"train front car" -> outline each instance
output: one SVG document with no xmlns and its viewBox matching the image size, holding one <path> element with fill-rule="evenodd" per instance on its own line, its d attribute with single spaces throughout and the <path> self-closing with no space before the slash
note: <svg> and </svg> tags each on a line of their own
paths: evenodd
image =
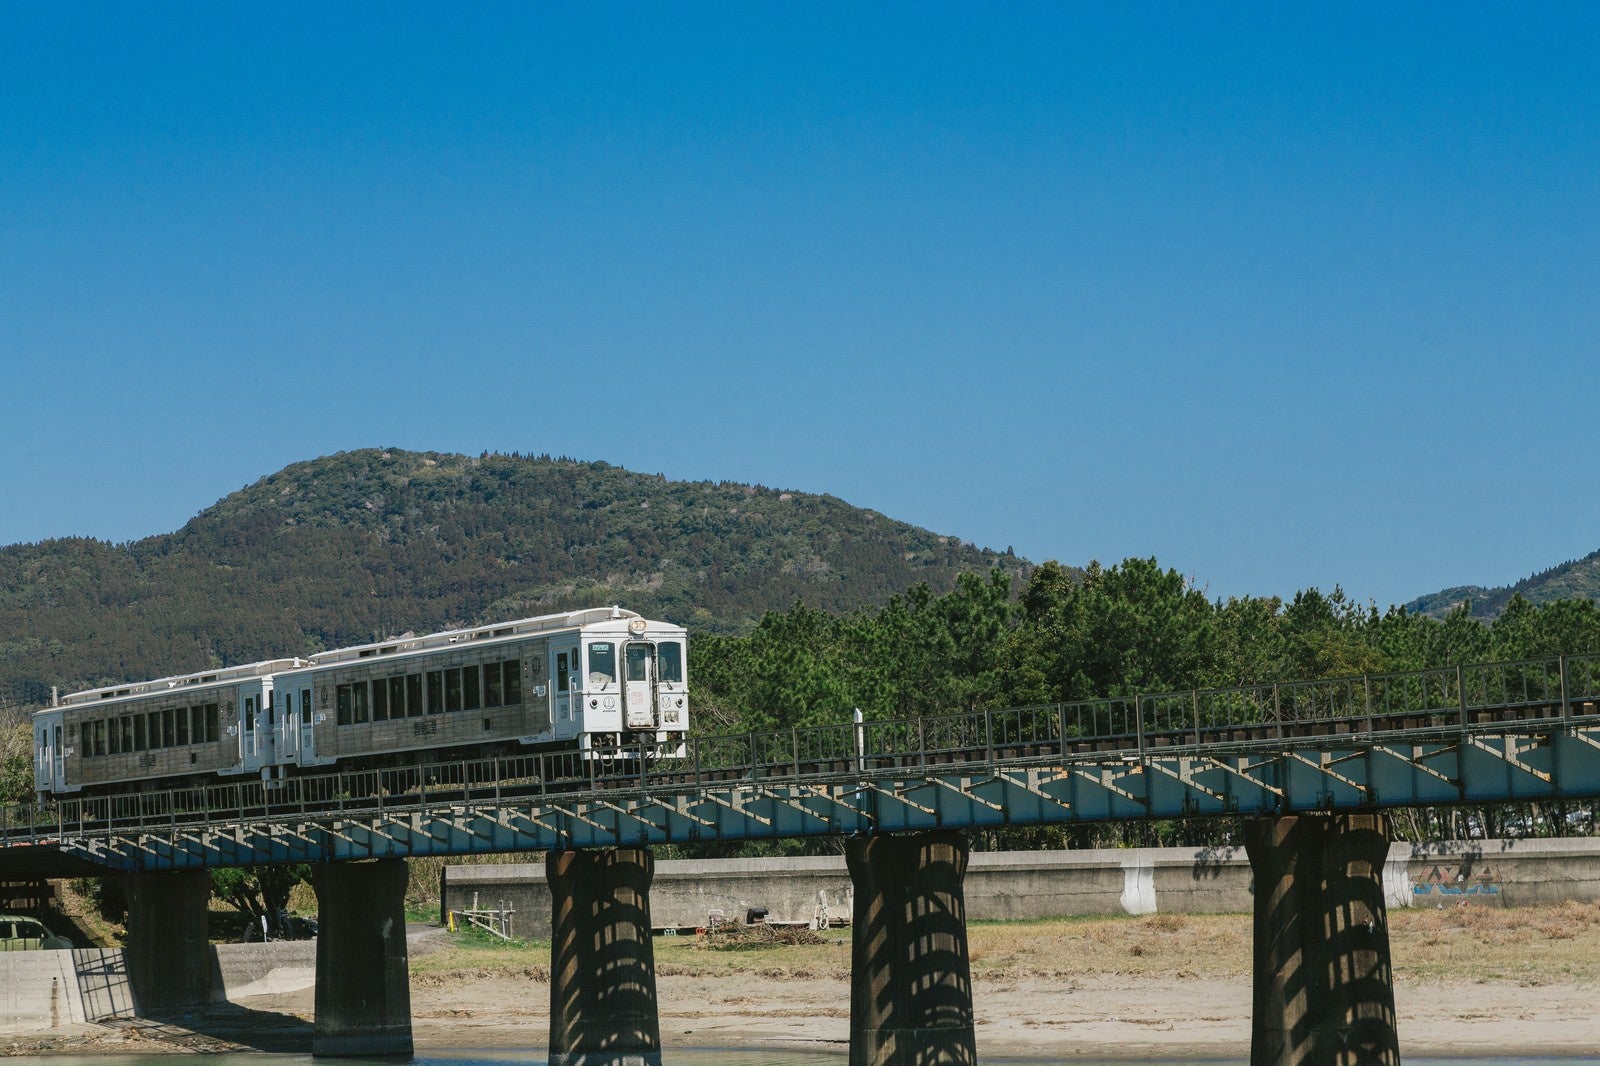
<svg viewBox="0 0 1600 1066">
<path fill-rule="evenodd" d="M 655 755 L 681 754 L 688 720 L 685 630 L 612 606 L 378 642 L 315 654 L 309 666 L 276 679 L 284 700 L 278 749 L 281 763 L 303 767 L 385 768 L 549 750 L 581 751 L 593 757 L 617 757 L 620 747 L 636 754 L 643 740 Z"/>
<path fill-rule="evenodd" d="M 682 627 L 624 612 L 615 612 L 609 617 L 583 625 L 568 651 L 568 686 L 563 693 L 560 654 L 554 663 L 557 707 L 567 706 L 575 722 L 580 748 L 592 757 L 635 756 L 643 748 L 648 757 L 682 757 L 689 717 L 686 660 L 687 632 Z"/>
</svg>

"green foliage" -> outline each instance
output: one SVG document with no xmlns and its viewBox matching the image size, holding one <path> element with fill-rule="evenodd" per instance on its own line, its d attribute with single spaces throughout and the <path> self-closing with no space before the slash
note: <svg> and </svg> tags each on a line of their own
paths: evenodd
<svg viewBox="0 0 1600 1066">
<path fill-rule="evenodd" d="M 274 937 L 284 935 L 283 920 L 287 915 L 289 897 L 293 887 L 310 879 L 310 866 L 303 864 L 212 869 L 211 873 L 213 897 L 235 908 L 245 915 L 253 928 L 259 930 L 264 917 Z"/>
<path fill-rule="evenodd" d="M 1211 604 L 1174 570 L 1162 571 L 1154 559 L 1130 559 L 1108 569 L 1093 562 L 1078 581 L 1056 563 L 1040 566 L 1022 597 L 1022 620 L 1008 640 L 1002 662 L 1009 701 L 1020 704 L 1170 691 L 1203 685 L 1215 653 L 1216 635 Z"/>
<path fill-rule="evenodd" d="M 34 796 L 34 785 L 32 751 L 32 730 L 29 723 L 24 722 L 0 727 L 0 804 L 18 804 L 30 802 Z"/>
</svg>

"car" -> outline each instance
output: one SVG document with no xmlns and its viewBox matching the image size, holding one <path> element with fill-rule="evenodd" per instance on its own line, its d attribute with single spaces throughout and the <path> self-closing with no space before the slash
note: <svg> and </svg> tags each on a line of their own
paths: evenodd
<svg viewBox="0 0 1600 1066">
<path fill-rule="evenodd" d="M 31 916 L 0 915 L 0 951 L 49 950 L 69 949 L 73 947 L 72 941 L 64 937 L 57 936 L 40 920 Z"/>
</svg>

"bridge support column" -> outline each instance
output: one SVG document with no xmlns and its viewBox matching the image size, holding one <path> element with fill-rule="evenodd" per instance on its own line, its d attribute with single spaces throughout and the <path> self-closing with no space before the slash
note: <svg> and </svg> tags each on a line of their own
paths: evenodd
<svg viewBox="0 0 1600 1066">
<path fill-rule="evenodd" d="M 966 838 L 954 830 L 849 838 L 845 854 L 854 889 L 850 1066 L 969 1066 L 977 1062 L 963 885 L 969 851 Z"/>
<path fill-rule="evenodd" d="M 1400 1066 L 1382 875 L 1390 837 L 1387 817 L 1381 814 L 1305 815 L 1252 819 L 1246 826 L 1246 845 L 1254 876 L 1254 983 L 1251 1066 Z"/>
<path fill-rule="evenodd" d="M 649 899 L 654 870 L 653 854 L 645 847 L 549 852 L 546 861 L 547 882 L 552 896 L 552 944 L 549 1066 L 661 1066 L 661 1045 Z"/>
<path fill-rule="evenodd" d="M 314 865 L 311 880 L 319 903 L 313 1038 L 313 1055 L 321 1057 L 412 1057 L 413 1047 L 404 905 L 408 874 L 404 860 L 384 859 L 376 861 Z"/>
<path fill-rule="evenodd" d="M 208 902 L 211 890 L 211 878 L 208 869 L 125 874 L 122 883 L 128 910 L 127 936 L 125 956 L 130 990 L 138 1014 L 151 1018 L 205 1008 L 211 1001 L 213 968 L 208 936 Z"/>
</svg>

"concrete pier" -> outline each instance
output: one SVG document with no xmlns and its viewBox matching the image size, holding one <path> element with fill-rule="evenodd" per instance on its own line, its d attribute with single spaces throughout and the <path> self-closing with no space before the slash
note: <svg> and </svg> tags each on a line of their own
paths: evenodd
<svg viewBox="0 0 1600 1066">
<path fill-rule="evenodd" d="M 547 853 L 546 876 L 552 898 L 552 943 L 549 1066 L 661 1066 L 661 1044 L 649 898 L 654 869 L 653 853 L 643 847 Z"/>
<path fill-rule="evenodd" d="M 970 849 L 964 836 L 951 830 L 848 839 L 845 854 L 854 889 L 850 1066 L 969 1066 L 977 1062 L 963 883 Z"/>
<path fill-rule="evenodd" d="M 1380 814 L 1358 815 L 1305 815 L 1255 819 L 1247 823 L 1246 846 L 1255 878 L 1252 1066 L 1400 1066 L 1382 874 L 1390 840 L 1387 817 Z"/>
<path fill-rule="evenodd" d="M 411 1057 L 413 1051 L 404 904 L 408 875 L 405 862 L 397 858 L 374 861 L 319 865 L 312 867 L 312 883 L 318 899 L 319 911 L 313 1039 L 313 1055 L 321 1057 Z"/>
<path fill-rule="evenodd" d="M 212 957 L 208 939 L 208 902 L 211 891 L 211 874 L 204 870 L 124 874 L 122 881 L 128 912 L 125 963 L 134 1006 L 141 1016 L 155 1018 L 173 1016 L 205 1007 L 211 1001 Z"/>
</svg>

